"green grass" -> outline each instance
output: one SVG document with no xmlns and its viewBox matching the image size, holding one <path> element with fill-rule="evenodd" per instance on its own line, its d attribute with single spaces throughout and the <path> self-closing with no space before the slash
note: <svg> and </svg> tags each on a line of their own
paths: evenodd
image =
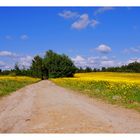
<svg viewBox="0 0 140 140">
<path fill-rule="evenodd" d="M 25 86 L 39 81 L 39 79 L 37 79 L 27 78 L 27 77 L 21 80 L 16 79 L 18 78 L 17 76 L 15 80 L 14 77 L 10 79 L 8 78 L 10 77 L 6 77 L 1 79 L 1 76 L 0 78 L 0 97 L 7 95 L 11 94 L 10 93 L 15 91 Z"/>
</svg>

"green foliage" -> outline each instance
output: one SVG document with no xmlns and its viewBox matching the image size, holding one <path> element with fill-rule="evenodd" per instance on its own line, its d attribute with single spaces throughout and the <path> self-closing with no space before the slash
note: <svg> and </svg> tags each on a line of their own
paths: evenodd
<svg viewBox="0 0 140 140">
<path fill-rule="evenodd" d="M 16 63 L 15 66 L 14 70 L 16 75 L 21 75 L 21 71 L 18 65 L 18 63 Z"/>
<path fill-rule="evenodd" d="M 136 62 L 135 62 L 128 64 L 127 68 L 129 71 L 136 72 L 140 72 L 140 63 Z"/>
<path fill-rule="evenodd" d="M 73 63 L 69 58 L 69 57 L 63 54 L 63 55 L 58 54 L 52 51 L 53 50 L 48 50 L 50 51 L 47 51 L 45 56 L 44 59 L 44 65 L 46 69 L 48 69 L 49 76 L 50 78 L 63 77 L 72 77 L 76 70 L 76 68 Z"/>
<path fill-rule="evenodd" d="M 37 55 L 37 57 L 36 55 L 32 61 L 32 64 L 30 70 L 31 68 L 32 74 L 32 76 L 41 78 L 42 80 L 43 78 L 43 61 L 41 57 Z"/>
<path fill-rule="evenodd" d="M 17 79 L 15 78 L 17 77 L 13 77 L 13 80 L 11 79 L 6 78 L 6 77 L 3 79 L 2 80 L 0 76 L 0 97 L 3 96 L 10 94 L 12 92 L 16 91 L 16 90 L 21 88 L 25 86 L 39 81 L 39 79 L 31 79 L 31 81 L 29 77 L 29 80 L 25 78 L 25 80 L 19 80 L 21 81 L 18 80 L 14 80 L 14 78 Z"/>
<path fill-rule="evenodd" d="M 92 72 L 92 69 L 90 67 L 86 67 L 85 72 Z"/>
</svg>

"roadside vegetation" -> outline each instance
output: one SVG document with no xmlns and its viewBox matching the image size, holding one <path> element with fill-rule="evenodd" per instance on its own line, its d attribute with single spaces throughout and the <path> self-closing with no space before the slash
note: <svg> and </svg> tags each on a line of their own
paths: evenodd
<svg viewBox="0 0 140 140">
<path fill-rule="evenodd" d="M 61 55 L 56 53 L 51 50 L 48 50 L 43 58 L 38 55 L 33 58 L 30 68 L 26 69 L 24 67 L 22 68 L 17 64 L 16 63 L 14 69 L 8 70 L 0 70 L 0 96 L 8 95 L 10 93 L 29 84 L 31 84 L 37 82 L 42 79 L 42 80 L 44 79 L 60 77 L 72 77 L 76 70 L 76 68 L 73 63 L 71 59 L 69 59 L 69 57 L 63 54 Z"/>
<path fill-rule="evenodd" d="M 14 91 L 26 85 L 39 81 L 39 79 L 50 79 L 59 85 L 73 89 L 79 91 L 92 97 L 100 98 L 113 104 L 119 104 L 124 106 L 128 108 L 134 108 L 140 111 L 140 63 L 136 62 L 131 63 L 127 65 L 125 65 L 118 67 L 109 67 L 107 68 L 103 67 L 99 69 L 95 68 L 85 67 L 87 68 L 77 68 L 74 63 L 67 55 L 63 54 L 58 54 L 52 51 L 53 50 L 48 50 L 42 58 L 38 55 L 33 58 L 30 68 L 25 68 L 18 65 L 18 62 L 13 69 L 9 70 L 0 70 L 0 96 L 6 95 L 13 91 Z M 20 76 L 29 76 L 27 77 L 18 77 Z"/>
<path fill-rule="evenodd" d="M 114 104 L 118 104 L 124 106 L 128 108 L 132 108 L 137 110 L 140 111 L 140 74 L 132 73 L 124 73 L 106 72 L 98 72 L 94 73 L 81 73 L 75 74 L 74 78 L 63 78 L 51 79 L 52 81 L 61 86 L 69 88 L 80 92 L 94 98 L 94 97 L 97 98 L 102 99 L 110 103 Z"/>
<path fill-rule="evenodd" d="M 22 76 L 13 76 L 15 77 L 11 76 L 0 76 L 0 97 L 3 96 L 10 94 L 12 92 L 16 91 L 16 90 L 21 88 L 27 85 L 40 81 L 40 79 L 38 78 L 34 78 Z"/>
</svg>

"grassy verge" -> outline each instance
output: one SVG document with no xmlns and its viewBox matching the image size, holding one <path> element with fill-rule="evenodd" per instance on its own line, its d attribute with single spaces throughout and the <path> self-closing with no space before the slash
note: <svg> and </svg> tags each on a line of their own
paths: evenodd
<svg viewBox="0 0 140 140">
<path fill-rule="evenodd" d="M 60 78 L 58 79 L 51 79 L 53 82 L 61 86 L 69 88 L 80 92 L 89 96 L 93 98 L 93 97 L 101 99 L 113 104 L 118 104 L 123 106 L 127 108 L 132 108 L 137 110 L 140 111 L 140 86 L 136 84 L 131 83 L 119 82 L 100 81 L 92 80 L 86 80 L 78 78 Z"/>
<path fill-rule="evenodd" d="M 7 76 L 0 76 L 0 97 L 3 96 L 7 95 L 14 91 L 16 91 L 16 90 L 21 88 L 25 86 L 39 81 L 41 79 L 35 78 L 25 77 L 21 76 L 23 77 L 20 76 L 14 77 L 9 76 L 11 77 Z"/>
</svg>

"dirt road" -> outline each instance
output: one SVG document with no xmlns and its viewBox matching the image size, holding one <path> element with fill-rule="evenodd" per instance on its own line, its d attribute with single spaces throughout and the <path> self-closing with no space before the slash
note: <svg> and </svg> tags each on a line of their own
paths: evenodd
<svg viewBox="0 0 140 140">
<path fill-rule="evenodd" d="M 41 82 L 31 85 L 21 89 L 14 93 L 9 96 L 1 98 L 0 101 L 0 132 L 3 133 L 36 133 L 95 133 L 99 132 L 100 133 L 105 132 L 122 133 L 135 132 L 140 133 L 140 113 L 135 111 L 126 109 L 116 106 L 107 104 L 97 100 L 86 97 L 69 90 L 63 88 L 56 85 L 49 81 L 41 81 Z"/>
</svg>

